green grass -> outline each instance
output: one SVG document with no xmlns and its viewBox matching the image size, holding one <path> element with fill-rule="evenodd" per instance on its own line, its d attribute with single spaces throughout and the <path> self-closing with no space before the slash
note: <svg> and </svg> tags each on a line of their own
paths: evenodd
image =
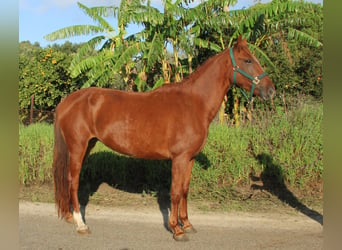
<svg viewBox="0 0 342 250">
<path fill-rule="evenodd" d="M 256 154 L 267 154 L 272 157 L 273 163 L 279 165 L 282 171 L 284 179 L 290 184 L 302 187 L 308 184 L 308 182 L 314 181 L 318 178 L 321 179 L 323 172 L 323 144 L 322 133 L 323 105 L 311 104 L 304 104 L 293 110 L 286 115 L 282 114 L 275 114 L 272 118 L 272 122 L 266 126 L 256 126 L 251 128 L 250 141 Z M 265 162 L 260 162 L 265 166 Z"/>
<path fill-rule="evenodd" d="M 285 114 L 283 110 L 273 111 L 257 111 L 255 115 L 253 124 L 247 123 L 238 128 L 222 125 L 211 124 L 208 140 L 202 152 L 197 156 L 192 175 L 190 187 L 190 194 L 193 199 L 203 200 L 222 201 L 242 196 L 238 191 L 242 188 L 249 188 L 251 184 L 251 176 L 261 179 L 265 183 L 271 183 L 275 188 L 285 183 L 291 189 L 296 189 L 308 194 L 317 186 L 322 185 L 323 165 L 323 148 L 322 131 L 323 103 L 300 103 Z M 136 159 L 116 154 L 99 142 L 83 166 L 81 176 L 81 182 L 89 184 L 90 193 L 96 191 L 89 181 L 106 182 L 113 186 L 123 189 L 152 194 L 169 189 L 171 180 L 171 161 L 152 161 Z M 53 125 L 41 124 L 37 123 L 29 126 L 19 125 L 19 182 L 26 185 L 52 182 L 51 170 L 53 143 Z"/>
<path fill-rule="evenodd" d="M 52 175 L 51 168 L 52 164 L 53 148 L 53 126 L 45 123 L 37 123 L 29 126 L 19 125 L 19 180 L 21 184 L 43 183 L 52 181 Z"/>
<path fill-rule="evenodd" d="M 282 111 L 270 114 L 261 111 L 255 118 L 253 125 L 247 124 L 238 128 L 211 124 L 208 142 L 202 152 L 208 158 L 208 163 L 205 167 L 197 162 L 194 168 L 191 185 L 194 198 L 217 200 L 231 198 L 238 195 L 236 191 L 241 187 L 249 187 L 251 183 L 250 176 L 254 176 L 272 184 L 274 188 L 285 183 L 290 189 L 300 191 L 308 194 L 319 190 L 310 190 L 321 186 L 323 177 L 323 149 L 322 128 L 323 108 L 322 104 L 313 103 L 301 105 L 295 109 L 289 111 L 287 115 Z"/>
</svg>

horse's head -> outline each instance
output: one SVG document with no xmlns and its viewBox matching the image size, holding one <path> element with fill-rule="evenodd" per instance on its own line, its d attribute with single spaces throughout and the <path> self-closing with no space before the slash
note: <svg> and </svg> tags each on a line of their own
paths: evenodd
<svg viewBox="0 0 342 250">
<path fill-rule="evenodd" d="M 266 100 L 275 97 L 275 89 L 274 85 L 272 81 L 263 70 L 260 64 L 256 58 L 249 50 L 247 46 L 246 40 L 243 40 L 240 35 L 235 45 L 230 49 L 230 57 L 232 62 L 233 68 L 232 81 L 239 86 L 251 92 L 251 95 L 255 94 Z"/>
</svg>

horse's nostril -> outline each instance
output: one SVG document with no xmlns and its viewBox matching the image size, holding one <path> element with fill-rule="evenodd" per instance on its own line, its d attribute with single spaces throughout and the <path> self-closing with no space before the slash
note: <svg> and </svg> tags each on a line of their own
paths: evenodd
<svg viewBox="0 0 342 250">
<path fill-rule="evenodd" d="M 272 88 L 271 87 L 268 91 L 268 96 L 271 98 L 273 98 L 275 94 L 275 90 Z"/>
</svg>

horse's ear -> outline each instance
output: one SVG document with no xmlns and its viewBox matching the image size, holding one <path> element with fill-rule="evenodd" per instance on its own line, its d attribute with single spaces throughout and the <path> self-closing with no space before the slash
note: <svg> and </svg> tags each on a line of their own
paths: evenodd
<svg viewBox="0 0 342 250">
<path fill-rule="evenodd" d="M 243 46 L 247 45 L 246 40 L 242 38 L 242 37 L 241 33 L 238 38 L 235 46 L 236 46 L 239 51 L 241 50 L 239 49 Z"/>
</svg>

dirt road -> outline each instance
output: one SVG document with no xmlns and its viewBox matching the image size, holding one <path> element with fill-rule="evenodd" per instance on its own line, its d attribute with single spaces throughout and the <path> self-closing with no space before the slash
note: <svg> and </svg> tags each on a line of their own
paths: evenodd
<svg viewBox="0 0 342 250">
<path fill-rule="evenodd" d="M 91 230 L 91 235 L 77 235 L 75 226 L 58 219 L 56 213 L 54 204 L 46 203 L 35 203 L 19 201 L 19 237 L 21 249 L 174 249 L 300 249 L 323 249 L 323 227 L 315 221 L 301 214 L 279 214 L 271 213 L 267 214 L 235 213 L 207 213 L 190 209 L 191 220 L 198 232 L 189 236 L 190 240 L 186 242 L 174 242 L 171 233 L 166 230 L 164 223 L 167 212 L 163 213 L 157 209 L 114 208 L 102 207 L 89 204 L 86 210 L 85 219 Z"/>
</svg>

